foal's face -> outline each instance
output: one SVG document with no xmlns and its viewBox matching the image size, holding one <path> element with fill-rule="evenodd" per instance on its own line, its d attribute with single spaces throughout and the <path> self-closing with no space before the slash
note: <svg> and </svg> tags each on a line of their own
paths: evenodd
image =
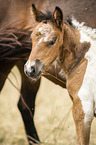
<svg viewBox="0 0 96 145">
<path fill-rule="evenodd" d="M 56 26 L 54 29 L 54 26 L 50 23 L 46 22 L 48 23 L 45 23 L 41 22 L 35 29 L 32 34 L 32 53 L 30 54 L 29 61 L 31 61 L 31 62 L 36 60 L 37 59 L 41 61 L 44 65 L 44 66 L 48 66 L 56 57 L 58 54 L 58 50 L 60 38 L 60 34 L 58 30 L 57 28 L 56 30 Z"/>
<path fill-rule="evenodd" d="M 49 65 L 50 64 L 55 60 L 58 55 L 59 47 L 62 45 L 63 41 L 63 37 L 60 29 L 56 27 L 57 26 L 52 23 L 53 22 L 47 21 L 43 21 L 39 23 L 33 31 L 32 36 L 31 34 L 32 38 L 32 51 L 26 64 L 25 63 L 25 67 L 24 69 L 25 73 L 35 81 L 36 80 L 37 80 Z"/>
</svg>

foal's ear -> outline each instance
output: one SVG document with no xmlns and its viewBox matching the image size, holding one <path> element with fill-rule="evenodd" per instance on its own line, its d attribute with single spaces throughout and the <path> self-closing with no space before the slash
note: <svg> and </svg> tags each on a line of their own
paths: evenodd
<svg viewBox="0 0 96 145">
<path fill-rule="evenodd" d="M 61 29 L 62 31 L 63 19 L 63 15 L 62 10 L 58 7 L 56 7 L 53 13 L 53 19 L 57 27 Z"/>
<path fill-rule="evenodd" d="M 36 21 L 41 22 L 43 17 L 44 17 L 44 14 L 36 8 L 34 4 L 32 4 L 32 10 L 34 17 Z"/>
</svg>

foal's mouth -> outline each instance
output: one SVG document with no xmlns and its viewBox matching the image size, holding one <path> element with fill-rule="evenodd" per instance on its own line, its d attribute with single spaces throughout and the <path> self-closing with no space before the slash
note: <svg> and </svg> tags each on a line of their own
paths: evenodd
<svg viewBox="0 0 96 145">
<path fill-rule="evenodd" d="M 37 81 L 41 76 L 43 73 L 44 68 L 45 66 L 40 60 L 36 59 L 36 60 L 32 62 L 32 65 L 28 66 L 28 61 L 24 66 L 24 71 L 26 75 L 26 76 L 30 77 L 33 82 Z"/>
</svg>

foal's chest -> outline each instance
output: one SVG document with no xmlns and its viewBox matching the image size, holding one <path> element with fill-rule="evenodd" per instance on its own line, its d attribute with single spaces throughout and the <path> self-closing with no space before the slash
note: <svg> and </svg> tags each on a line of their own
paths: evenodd
<svg viewBox="0 0 96 145">
<path fill-rule="evenodd" d="M 79 96 L 78 95 L 78 93 L 82 85 L 83 81 L 87 66 L 87 60 L 84 58 L 80 63 L 78 67 L 73 70 L 68 77 L 67 84 L 67 89 L 69 93 L 73 98 L 74 101 L 75 97 Z"/>
<path fill-rule="evenodd" d="M 95 107 L 96 101 L 96 50 L 95 46 L 96 46 L 95 44 L 93 48 L 92 46 L 87 53 L 86 52 L 84 60 L 82 60 L 80 65 L 70 74 L 67 85 L 69 93 L 73 98 L 73 100 L 77 98 L 79 98 L 81 102 L 83 111 L 84 111 L 85 116 L 84 121 L 86 122 L 91 119 L 93 115 L 94 116 Z"/>
</svg>

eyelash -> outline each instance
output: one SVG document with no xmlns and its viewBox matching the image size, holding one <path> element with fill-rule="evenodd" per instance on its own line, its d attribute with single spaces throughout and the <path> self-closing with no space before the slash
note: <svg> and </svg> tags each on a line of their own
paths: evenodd
<svg viewBox="0 0 96 145">
<path fill-rule="evenodd" d="M 49 45 L 54 45 L 56 41 L 57 40 L 53 41 L 51 41 L 50 40 Z"/>
</svg>

